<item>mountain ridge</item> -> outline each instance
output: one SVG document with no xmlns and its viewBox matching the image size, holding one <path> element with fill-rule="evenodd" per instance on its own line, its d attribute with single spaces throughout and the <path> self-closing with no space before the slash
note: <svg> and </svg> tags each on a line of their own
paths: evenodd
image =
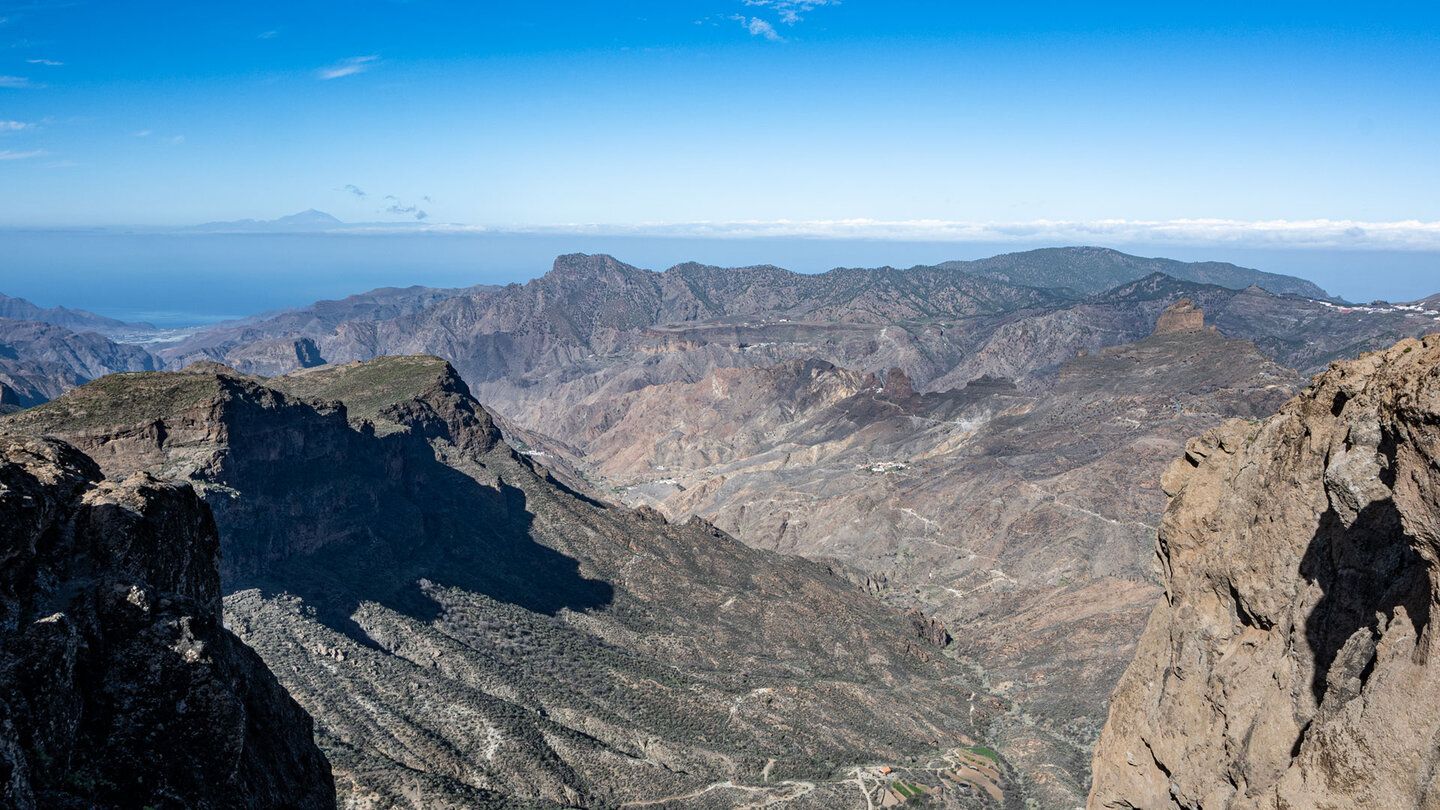
<svg viewBox="0 0 1440 810">
<path fill-rule="evenodd" d="M 1224 262 L 1183 262 L 1169 259 L 1140 257 L 1103 247 L 1085 246 L 1070 248 L 1046 248 L 1007 254 L 966 262 L 946 262 L 941 265 L 992 278 L 1037 286 L 1074 290 L 1078 297 L 1093 295 L 1158 272 L 1182 280 L 1214 284 L 1234 289 L 1258 286 L 1277 294 L 1288 294 L 1343 303 L 1313 283 L 1297 277 L 1261 271 Z"/>
<path fill-rule="evenodd" d="M 83 310 L 72 309 L 62 306 L 43 308 L 25 299 L 12 297 L 0 293 L 0 317 L 15 320 L 44 322 L 79 332 L 92 331 L 111 337 L 128 332 L 154 330 L 154 325 L 144 322 L 130 322 L 118 320 Z"/>
</svg>

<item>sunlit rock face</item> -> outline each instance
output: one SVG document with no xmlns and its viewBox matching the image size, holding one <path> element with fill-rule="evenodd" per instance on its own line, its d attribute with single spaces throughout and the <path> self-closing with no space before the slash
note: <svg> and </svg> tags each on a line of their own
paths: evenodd
<svg viewBox="0 0 1440 810">
<path fill-rule="evenodd" d="M 1427 698 L 1440 688 L 1440 665 L 1431 624 L 1440 583 L 1440 336 L 1434 335 L 1332 366 L 1305 392 L 1264 422 L 1233 420 L 1193 441 L 1162 479 L 1170 500 L 1157 540 L 1167 594 L 1154 611 L 1134 659 L 1117 690 L 1095 758 L 1090 808 L 1277 808 L 1432 807 L 1436 799 L 1440 704 Z"/>
</svg>

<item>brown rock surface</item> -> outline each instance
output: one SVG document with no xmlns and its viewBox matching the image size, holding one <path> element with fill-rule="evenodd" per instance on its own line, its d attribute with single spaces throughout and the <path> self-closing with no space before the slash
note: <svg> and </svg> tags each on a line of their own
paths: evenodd
<svg viewBox="0 0 1440 810">
<path fill-rule="evenodd" d="M 1154 334 L 1180 333 L 1204 329 L 1203 310 L 1195 306 L 1189 298 L 1181 298 L 1165 309 L 1158 318 Z"/>
<path fill-rule="evenodd" d="M 1434 335 L 1332 366 L 1305 392 L 1264 422 L 1230 421 L 1190 443 L 1162 480 L 1170 499 L 1157 541 L 1167 589 L 1115 694 L 1095 759 L 1090 808 L 1429 808 L 1438 798 L 1440 706 L 1428 698 L 1440 689 L 1440 657 L 1431 649 L 1440 583 L 1440 338 Z"/>
</svg>

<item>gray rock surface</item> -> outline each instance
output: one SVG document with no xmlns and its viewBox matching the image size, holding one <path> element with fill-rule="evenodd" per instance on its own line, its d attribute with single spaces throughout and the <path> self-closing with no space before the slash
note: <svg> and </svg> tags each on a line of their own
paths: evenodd
<svg viewBox="0 0 1440 810">
<path fill-rule="evenodd" d="M 329 765 L 313 741 L 311 722 L 255 654 L 222 626 L 217 533 L 209 511 L 188 486 L 168 484 L 140 472 L 119 481 L 104 481 L 93 461 L 61 442 L 0 434 L 0 725 L 0 795 L 10 808 L 155 808 L 334 808 L 334 791 Z"/>
</svg>

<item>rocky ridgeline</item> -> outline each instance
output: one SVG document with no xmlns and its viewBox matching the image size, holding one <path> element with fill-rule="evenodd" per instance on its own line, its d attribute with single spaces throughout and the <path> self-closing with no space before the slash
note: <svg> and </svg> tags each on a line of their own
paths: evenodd
<svg viewBox="0 0 1440 810">
<path fill-rule="evenodd" d="M 1440 594 L 1440 336 L 1434 335 L 1332 366 L 1311 388 L 1264 422 L 1232 420 L 1191 442 L 1162 478 L 1170 501 L 1157 538 L 1166 591 L 1116 692 L 1094 761 L 1090 808 L 1410 808 L 1435 806 L 1439 762 L 1440 706 L 1428 698 L 1440 689 L 1440 657 L 1434 648 L 1434 609 Z"/>
<path fill-rule="evenodd" d="M 286 693 L 257 656 L 222 626 L 217 532 L 209 511 L 189 487 L 163 483 L 141 472 L 119 482 L 104 481 L 92 460 L 58 441 L 0 436 L 0 728 L 0 804 L 10 808 L 334 808 L 335 796 L 329 765 L 314 743 L 310 718 Z"/>
</svg>

